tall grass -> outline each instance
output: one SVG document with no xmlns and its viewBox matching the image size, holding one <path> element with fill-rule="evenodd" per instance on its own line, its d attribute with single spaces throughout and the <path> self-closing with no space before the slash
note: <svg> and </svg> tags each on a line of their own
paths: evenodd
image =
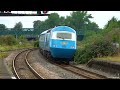
<svg viewBox="0 0 120 90">
<path fill-rule="evenodd" d="M 10 35 L 6 36 L 0 36 L 0 51 L 6 51 L 18 49 L 27 48 L 33 48 L 36 41 L 28 41 L 23 37 L 25 36 L 18 37 L 17 39 L 13 36 Z M 4 58 L 8 56 L 8 53 L 6 53 L 0 52 L 0 58 Z M 21 43 L 20 44 L 20 42 L 21 42 Z"/>
<path fill-rule="evenodd" d="M 15 45 L 17 42 L 14 36 L 10 35 L 6 35 L 8 36 L 0 36 L 0 45 Z"/>
<path fill-rule="evenodd" d="M 0 52 L 0 59 L 5 58 L 9 55 L 8 54 L 7 52 Z"/>
</svg>

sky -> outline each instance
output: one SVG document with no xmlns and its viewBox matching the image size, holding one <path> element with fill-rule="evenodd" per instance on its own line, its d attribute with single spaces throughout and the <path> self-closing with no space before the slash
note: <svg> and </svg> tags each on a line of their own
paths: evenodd
<svg viewBox="0 0 120 90">
<path fill-rule="evenodd" d="M 8 28 L 13 28 L 16 23 L 21 22 L 22 22 L 23 26 L 23 28 L 33 28 L 33 21 L 39 20 L 43 21 L 47 19 L 49 17 L 47 16 L 0 16 L 0 24 L 6 24 L 4 25 Z M 93 17 L 93 19 L 90 19 L 91 21 L 96 23 L 97 25 L 98 23 L 99 28 L 103 28 L 107 23 L 109 19 L 110 20 L 113 16 L 119 20 L 120 20 L 120 11 L 88 11 L 88 14 L 91 14 Z M 72 11 L 50 11 L 47 13 L 51 14 L 49 13 L 54 13 L 54 12 L 59 14 L 59 16 L 65 16 L 63 17 L 70 16 L 70 13 L 72 13 Z M 17 11 L 12 11 L 12 13 L 26 13 L 26 14 L 30 13 L 28 14 L 32 13 L 36 13 L 35 11 L 29 12 L 31 11 L 21 11 L 15 12 Z"/>
</svg>

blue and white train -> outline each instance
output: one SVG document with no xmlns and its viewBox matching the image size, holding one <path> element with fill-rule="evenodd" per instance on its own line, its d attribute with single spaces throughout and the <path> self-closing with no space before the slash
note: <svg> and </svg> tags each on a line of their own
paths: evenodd
<svg viewBox="0 0 120 90">
<path fill-rule="evenodd" d="M 55 60 L 59 60 L 68 62 L 72 60 L 73 57 L 76 50 L 76 31 L 70 27 L 66 26 L 58 26 L 56 27 L 55 27 L 51 29 L 45 31 L 40 34 L 39 43 L 40 52 L 47 57 L 48 57 L 52 56 Z"/>
</svg>

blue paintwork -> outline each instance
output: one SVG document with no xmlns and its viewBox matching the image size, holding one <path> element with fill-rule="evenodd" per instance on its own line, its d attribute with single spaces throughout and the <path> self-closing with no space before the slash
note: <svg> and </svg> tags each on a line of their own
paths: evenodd
<svg viewBox="0 0 120 90">
<path fill-rule="evenodd" d="M 70 60 L 73 56 L 76 50 L 76 41 L 66 40 L 52 39 L 51 40 L 51 36 L 48 36 L 48 37 L 47 41 L 43 41 L 39 42 L 39 47 L 43 49 L 44 50 L 49 51 L 54 58 L 65 58 Z M 57 27 L 50 29 L 52 30 L 47 34 L 46 34 L 48 30 L 45 31 L 40 34 L 41 35 L 46 35 L 50 34 L 50 32 L 54 33 L 54 32 L 61 31 L 66 31 L 74 33 L 75 33 L 77 32 L 73 29 L 67 26 L 59 26 Z M 75 48 L 71 48 L 71 46 L 73 47 Z"/>
<path fill-rule="evenodd" d="M 57 31 L 66 31 L 75 33 L 76 31 L 70 27 L 66 26 L 59 26 L 54 28 L 53 27 L 52 32 Z"/>
<path fill-rule="evenodd" d="M 70 49 L 71 46 L 74 46 L 76 50 L 75 41 L 65 40 L 59 40 L 51 39 L 51 42 L 50 47 L 54 47 L 54 45 L 57 45 L 57 49 L 58 48 Z M 64 43 L 65 43 L 65 44 L 64 45 Z"/>
<path fill-rule="evenodd" d="M 76 50 L 74 49 L 70 49 L 56 48 L 50 48 L 51 53 L 54 58 L 65 58 L 70 60 L 73 56 Z"/>
<path fill-rule="evenodd" d="M 54 58 L 72 58 L 72 57 L 76 50 L 76 48 L 75 41 L 63 40 L 56 40 L 52 39 L 51 41 L 50 50 L 51 53 Z M 71 48 L 71 46 L 74 46 L 75 48 Z M 67 44 L 62 44 L 63 42 Z"/>
</svg>

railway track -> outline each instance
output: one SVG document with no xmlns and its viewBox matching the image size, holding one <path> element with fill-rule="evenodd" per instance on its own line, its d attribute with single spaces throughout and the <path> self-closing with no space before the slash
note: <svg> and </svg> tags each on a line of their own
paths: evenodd
<svg viewBox="0 0 120 90">
<path fill-rule="evenodd" d="M 15 75 L 17 79 L 45 79 L 37 73 L 38 72 L 34 70 L 34 69 L 29 63 L 27 57 L 28 59 L 28 54 L 32 51 L 36 49 L 27 49 L 23 51 L 22 51 L 16 55 L 12 63 L 13 72 Z"/>
<path fill-rule="evenodd" d="M 73 73 L 77 75 L 81 76 L 86 79 L 109 79 L 109 78 L 103 75 L 90 71 L 83 68 L 77 67 L 73 65 L 69 64 L 70 65 L 66 65 L 66 63 L 57 62 L 53 60 L 49 60 L 48 58 L 44 57 L 45 59 L 46 60 L 50 62 L 50 63 L 60 67 L 61 68 L 65 70 Z"/>
<path fill-rule="evenodd" d="M 57 63 L 58 66 L 66 70 L 78 75 L 83 77 L 87 79 L 107 79 L 107 77 L 94 72 L 92 72 L 88 70 L 78 67 L 77 67 L 73 65 L 58 65 Z"/>
<path fill-rule="evenodd" d="M 61 68 L 65 70 L 73 73 L 80 76 L 84 77 L 86 79 L 109 79 L 109 78 L 103 75 L 101 75 L 97 73 L 91 71 L 78 67 L 77 67 L 73 65 L 68 64 L 70 65 L 66 65 L 66 63 L 63 63 L 55 61 L 52 57 L 52 59 L 48 58 L 43 55 L 43 56 L 45 59 L 45 60 L 50 62 L 50 63 L 60 67 Z"/>
</svg>

